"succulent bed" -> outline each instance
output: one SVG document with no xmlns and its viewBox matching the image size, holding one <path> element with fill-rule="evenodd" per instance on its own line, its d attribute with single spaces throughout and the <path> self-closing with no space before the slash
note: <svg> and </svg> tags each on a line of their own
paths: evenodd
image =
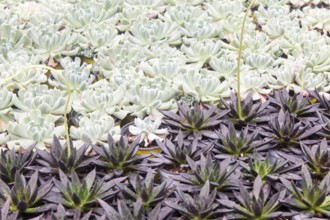
<svg viewBox="0 0 330 220">
<path fill-rule="evenodd" d="M 29 219 L 41 220 L 66 219 L 138 220 L 189 219 L 197 220 L 216 219 L 279 220 L 330 219 L 330 0 L 258 0 L 254 1 L 232 0 L 68 0 L 1 0 L 0 5 L 0 220 Z"/>
</svg>

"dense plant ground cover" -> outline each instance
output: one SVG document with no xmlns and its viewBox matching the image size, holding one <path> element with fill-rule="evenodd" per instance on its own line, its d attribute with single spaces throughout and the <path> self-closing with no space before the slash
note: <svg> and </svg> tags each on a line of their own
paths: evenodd
<svg viewBox="0 0 330 220">
<path fill-rule="evenodd" d="M 0 219 L 217 219 L 330 219 L 330 154 L 329 150 L 330 136 L 330 0 L 256 0 L 246 21 L 239 71 L 237 62 L 243 18 L 250 1 L 236 0 L 111 0 L 105 1 L 65 0 L 2 0 L 0 6 Z M 241 103 L 237 97 L 237 71 L 241 73 Z M 243 109 L 240 113 L 238 101 Z"/>
</svg>

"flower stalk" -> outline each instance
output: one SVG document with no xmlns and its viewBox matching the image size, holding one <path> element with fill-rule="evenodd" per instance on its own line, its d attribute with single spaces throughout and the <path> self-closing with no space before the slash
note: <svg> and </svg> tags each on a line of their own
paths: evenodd
<svg viewBox="0 0 330 220">
<path fill-rule="evenodd" d="M 244 15 L 241 31 L 240 36 L 239 48 L 237 62 L 238 60 L 237 71 L 237 91 L 238 95 L 237 96 L 237 106 L 239 118 L 242 120 L 243 118 L 242 114 L 241 101 L 241 89 L 240 84 L 241 78 L 240 69 L 241 65 L 240 64 L 241 56 L 243 48 L 243 37 L 245 29 L 245 24 L 247 17 L 248 14 L 255 1 L 256 0 L 252 0 L 247 9 Z"/>
</svg>

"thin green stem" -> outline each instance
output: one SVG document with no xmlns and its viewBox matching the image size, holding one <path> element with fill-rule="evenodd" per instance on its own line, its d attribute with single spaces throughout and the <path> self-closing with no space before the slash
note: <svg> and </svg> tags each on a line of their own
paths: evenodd
<svg viewBox="0 0 330 220">
<path fill-rule="evenodd" d="M 238 54 L 237 77 L 237 106 L 239 118 L 242 120 L 243 119 L 241 105 L 241 77 L 240 70 L 241 64 L 240 64 L 243 47 L 243 39 L 245 27 L 245 24 L 247 17 L 248 14 L 255 1 L 256 0 L 252 0 L 248 7 L 244 16 L 241 31 L 240 36 L 239 49 Z"/>
<path fill-rule="evenodd" d="M 68 96 L 68 98 L 65 105 L 64 112 L 64 123 L 65 133 L 68 149 L 68 156 L 70 156 L 71 152 L 70 140 L 68 127 L 67 112 L 71 96 L 71 92 L 69 83 L 68 82 L 61 73 L 59 76 L 61 77 L 67 88 Z M 57 70 L 48 66 L 42 65 L 30 65 L 28 66 L 23 68 L 17 71 L 16 73 L 2 81 L 1 83 L 0 81 L 0 87 L 5 83 L 14 78 L 23 72 L 27 70 L 37 68 L 46 69 L 50 71 L 59 73 L 63 70 Z"/>
</svg>

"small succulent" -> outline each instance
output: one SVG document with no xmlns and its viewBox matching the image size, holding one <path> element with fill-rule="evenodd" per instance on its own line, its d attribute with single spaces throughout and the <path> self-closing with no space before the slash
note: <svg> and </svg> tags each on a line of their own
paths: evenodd
<svg viewBox="0 0 330 220">
<path fill-rule="evenodd" d="M 8 128 L 8 132 L 10 136 L 11 140 L 7 142 L 8 149 L 14 149 L 18 150 L 20 148 L 26 149 L 33 144 L 36 143 L 36 148 L 42 149 L 46 149 L 46 144 L 52 144 L 52 136 L 57 135 L 59 136 L 64 134 L 64 126 L 62 125 L 55 126 L 55 122 L 57 121 L 58 117 L 48 114 L 44 116 L 40 110 L 36 109 L 36 110 L 26 113 L 20 114 L 14 114 L 16 121 L 9 122 Z"/>
<path fill-rule="evenodd" d="M 129 132 L 136 137 L 140 137 L 140 144 L 143 140 L 145 145 L 145 146 L 149 145 L 152 141 L 157 140 L 163 141 L 166 136 L 168 132 L 166 128 L 160 128 L 161 124 L 161 120 L 159 119 L 153 120 L 149 117 L 147 117 L 143 119 L 138 118 L 134 119 L 134 125 L 130 125 L 129 128 Z"/>
<path fill-rule="evenodd" d="M 240 160 L 240 164 L 243 168 L 243 172 L 246 179 L 254 180 L 258 175 L 262 180 L 263 184 L 270 183 L 276 181 L 280 178 L 293 179 L 300 179 L 299 175 L 291 171 L 293 171 L 301 165 L 299 164 L 292 164 L 287 160 L 278 158 L 270 152 L 268 153 L 266 157 L 262 157 L 261 155 L 256 152 L 254 152 L 253 156 L 251 156 L 248 163 L 241 161 Z"/>
<path fill-rule="evenodd" d="M 65 173 L 70 174 L 72 170 L 74 170 L 79 173 L 84 172 L 86 168 L 91 166 L 91 162 L 95 159 L 85 156 L 85 152 L 86 152 L 89 145 L 87 144 L 82 145 L 79 149 L 75 148 L 71 142 L 70 147 L 70 154 L 68 153 L 69 149 L 66 143 L 63 147 L 55 135 L 53 138 L 53 143 L 52 147 L 49 152 L 37 149 L 38 157 L 35 161 L 41 166 L 34 167 L 40 171 L 38 172 L 49 174 L 58 174 L 60 170 Z"/>
<path fill-rule="evenodd" d="M 176 141 L 173 141 L 173 142 L 168 139 L 165 140 L 165 142 L 161 142 L 157 140 L 157 144 L 160 148 L 162 151 L 159 153 L 153 153 L 151 154 L 155 157 L 153 158 L 149 158 L 149 160 L 157 164 L 176 165 L 182 165 L 187 164 L 187 157 L 191 158 L 196 159 L 201 155 L 211 149 L 212 145 L 213 144 L 208 144 L 208 145 L 201 148 L 198 145 L 198 141 L 199 140 L 195 139 L 190 143 L 186 143 L 184 142 L 184 138 L 182 132 L 179 132 L 179 133 L 176 138 Z"/>
<path fill-rule="evenodd" d="M 312 146 L 311 148 L 306 145 L 302 143 L 301 144 L 301 148 L 306 162 L 306 166 L 308 167 L 311 172 L 316 174 L 316 176 L 321 177 L 321 178 L 325 176 L 329 173 L 330 169 L 330 160 L 329 162 L 330 156 L 330 152 L 328 148 L 327 141 L 324 137 L 321 142 L 321 143 Z"/>
<path fill-rule="evenodd" d="M 144 179 L 143 179 L 136 173 L 130 173 L 129 178 L 129 185 L 118 183 L 117 185 L 120 187 L 121 191 L 120 195 L 126 200 L 135 202 L 141 199 L 143 206 L 147 209 L 154 207 L 160 202 L 164 200 L 172 192 L 172 188 L 171 188 L 169 183 L 165 181 L 158 185 L 155 184 L 154 181 L 155 176 L 152 169 L 149 169 Z"/>
<path fill-rule="evenodd" d="M 17 171 L 15 175 L 14 185 L 11 187 L 1 180 L 0 181 L 0 202 L 1 206 L 10 198 L 10 210 L 14 212 L 17 211 L 20 213 L 32 214 L 37 213 L 41 213 L 52 209 L 54 204 L 50 203 L 45 204 L 40 201 L 44 199 L 51 189 L 53 185 L 52 181 L 50 180 L 39 185 L 38 183 L 39 179 L 39 175 L 37 171 L 33 174 L 28 182 L 27 181 L 23 174 L 21 174 Z"/>
<path fill-rule="evenodd" d="M 193 161 L 190 157 L 187 158 L 189 165 L 192 170 L 191 174 L 181 173 L 181 182 L 191 186 L 192 185 L 202 187 L 208 181 L 212 189 L 214 188 L 220 191 L 228 190 L 229 189 L 233 189 L 237 187 L 236 181 L 238 181 L 237 177 L 234 173 L 238 165 L 237 163 L 233 165 L 233 161 L 229 158 L 222 161 L 216 161 L 212 160 L 211 154 L 207 152 L 206 158 L 202 153 L 198 162 Z"/>
<path fill-rule="evenodd" d="M 229 110 L 228 116 L 231 121 L 235 124 L 244 125 L 248 124 L 246 123 L 261 122 L 266 121 L 265 116 L 268 112 L 269 113 L 267 108 L 270 102 L 269 100 L 263 103 L 253 103 L 252 94 L 250 93 L 245 99 L 241 101 L 242 114 L 242 118 L 239 117 L 238 109 L 237 104 L 237 97 L 238 96 L 233 93 L 232 92 L 230 96 L 231 98 L 230 102 L 226 101 L 225 99 L 221 98 L 221 102 L 224 106 L 226 110 Z"/>
<path fill-rule="evenodd" d="M 324 137 L 328 139 L 330 139 L 330 120 L 326 113 L 322 113 L 318 112 L 317 113 L 319 117 L 319 122 L 316 123 L 318 123 L 323 125 L 323 126 L 316 134 L 322 137 Z"/>
<path fill-rule="evenodd" d="M 183 192 L 179 190 L 177 192 L 177 197 L 180 202 L 165 201 L 165 204 L 178 212 L 188 219 L 202 220 L 211 219 L 216 219 L 220 217 L 222 213 L 218 208 L 219 204 L 215 203 L 216 194 L 216 190 L 210 191 L 210 184 L 208 180 L 201 189 L 197 195 L 197 192 L 192 196 Z"/>
<path fill-rule="evenodd" d="M 203 137 L 210 138 L 216 138 L 214 130 L 215 127 L 219 126 L 221 120 L 220 118 L 224 116 L 228 111 L 222 111 L 217 114 L 216 111 L 216 107 L 212 106 L 202 106 L 196 101 L 191 109 L 186 103 L 178 104 L 179 113 L 177 114 L 167 111 L 162 112 L 164 115 L 164 123 L 170 126 L 169 132 L 177 133 L 181 130 L 185 138 L 189 139 L 187 140 L 192 140 L 196 138 L 200 141 Z"/>
<path fill-rule="evenodd" d="M 301 121 L 296 123 L 294 117 L 287 111 L 280 110 L 278 116 L 272 117 L 270 123 L 270 127 L 265 127 L 265 132 L 260 133 L 270 139 L 272 143 L 277 147 L 286 148 L 290 148 L 290 150 L 300 152 L 292 148 L 298 146 L 300 141 L 303 141 L 313 135 L 322 128 L 322 125 L 318 125 L 311 127 L 307 124 L 302 123 Z M 316 142 L 312 140 L 308 140 L 309 144 L 310 143 Z"/>
<path fill-rule="evenodd" d="M 108 137 L 108 141 L 107 146 L 103 145 L 100 146 L 96 145 L 92 145 L 93 149 L 100 158 L 98 160 L 94 160 L 95 165 L 105 168 L 113 169 L 116 175 L 120 175 L 124 172 L 130 170 L 139 169 L 141 162 L 150 155 L 144 155 L 138 156 L 137 153 L 139 146 L 139 138 L 135 139 L 132 143 L 128 143 L 128 139 L 127 136 L 121 136 L 119 141 L 117 144 L 109 133 Z"/>
<path fill-rule="evenodd" d="M 273 104 L 276 108 L 280 108 L 284 111 L 288 111 L 291 115 L 298 117 L 302 117 L 311 116 L 317 111 L 319 104 L 313 104 L 309 101 L 309 97 L 304 97 L 302 93 L 298 94 L 294 94 L 293 96 L 290 96 L 289 91 L 285 89 L 279 91 L 275 91 L 273 96 L 270 97 L 271 103 L 272 106 Z"/>
<path fill-rule="evenodd" d="M 201 73 L 195 70 L 190 70 L 186 73 L 180 75 L 173 80 L 183 89 L 184 94 L 195 96 L 198 101 L 204 102 L 208 102 L 215 103 L 219 101 L 219 96 L 224 97 L 228 97 L 230 93 L 229 84 L 226 82 L 221 82 L 218 78 L 214 76 Z"/>
<path fill-rule="evenodd" d="M 10 198 L 8 198 L 5 203 L 4 203 L 0 209 L 0 220 L 17 220 L 18 218 L 19 213 L 18 211 L 12 212 L 10 210 L 10 200 L 11 202 Z"/>
<path fill-rule="evenodd" d="M 53 180 L 56 187 L 59 191 L 59 193 L 55 192 L 46 199 L 55 203 L 61 204 L 65 207 L 73 209 L 79 209 L 84 212 L 86 212 L 90 210 L 97 205 L 97 199 L 101 199 L 106 200 L 118 193 L 118 190 L 112 188 L 117 184 L 127 178 L 123 177 L 106 181 L 104 179 L 98 180 L 96 176 L 96 171 L 94 170 L 87 174 L 83 180 L 81 181 L 76 173 L 73 169 L 71 172 L 71 182 L 68 178 L 66 174 L 61 171 L 59 173 L 60 180 L 54 179 Z"/>
<path fill-rule="evenodd" d="M 105 211 L 105 215 L 101 216 L 107 217 L 104 219 L 113 220 L 143 220 L 147 218 L 149 220 L 160 220 L 167 219 L 173 211 L 168 207 L 165 207 L 161 208 L 161 204 L 159 204 L 147 214 L 145 211 L 141 197 L 139 197 L 139 199 L 134 203 L 134 207 L 132 212 L 128 206 L 127 206 L 123 200 L 118 199 L 117 202 L 117 207 L 118 211 L 117 211 L 111 206 L 107 203 L 100 199 L 98 201 L 99 203 Z"/>
<path fill-rule="evenodd" d="M 328 174 L 323 178 L 321 182 L 317 182 L 314 178 L 313 180 L 310 173 L 306 166 L 302 166 L 302 179 L 299 185 L 281 178 L 281 181 L 284 186 L 290 193 L 286 198 L 282 199 L 281 203 L 290 208 L 298 210 L 307 214 L 311 217 L 315 216 L 318 212 L 328 217 L 330 217 L 330 197 L 329 193 L 330 187 L 329 188 L 330 180 L 330 174 Z"/>
<path fill-rule="evenodd" d="M 138 20 L 130 27 L 130 34 L 128 34 L 127 39 L 131 42 L 135 44 L 142 46 L 149 46 L 156 43 L 161 44 L 167 43 L 171 45 L 175 45 L 180 44 L 181 40 L 180 39 L 180 33 L 177 29 L 177 27 L 174 23 L 167 21 L 162 22 L 161 20 L 152 19 L 148 20 L 148 19 L 143 18 Z"/>
<path fill-rule="evenodd" d="M 248 220 L 252 219 L 257 220 L 261 220 L 278 219 L 282 217 L 289 217 L 295 214 L 282 211 L 277 211 L 280 209 L 281 205 L 280 201 L 285 198 L 286 191 L 284 190 L 276 193 L 271 196 L 270 192 L 272 188 L 268 183 L 264 187 L 260 176 L 257 176 L 253 183 L 253 187 L 252 192 L 249 193 L 246 188 L 241 183 L 240 189 L 240 193 L 234 192 L 235 197 L 239 201 L 239 205 L 229 200 L 219 200 L 220 204 L 226 207 L 233 209 L 234 213 L 227 215 L 228 219 L 244 219 Z"/>
<path fill-rule="evenodd" d="M 32 110 L 36 109 L 40 110 L 42 114 L 52 114 L 57 115 L 64 114 L 64 109 L 66 101 L 63 92 L 57 89 L 49 89 L 47 85 L 31 84 L 25 89 L 21 89 L 18 91 L 18 95 L 13 96 L 13 104 L 19 109 L 25 112 L 28 112 Z"/>
<path fill-rule="evenodd" d="M 120 127 L 117 125 L 115 125 L 115 121 L 113 117 L 105 113 L 101 115 L 95 114 L 91 114 L 88 116 L 84 116 L 80 119 L 79 123 L 79 127 L 71 126 L 70 129 L 70 133 L 71 137 L 79 142 L 80 139 L 86 143 L 95 144 L 101 144 L 106 142 L 109 132 L 117 141 L 120 136 Z"/>
<path fill-rule="evenodd" d="M 216 36 L 217 34 L 215 25 L 210 18 L 207 17 L 202 19 L 197 19 L 195 18 L 189 21 L 185 22 L 183 27 L 181 27 L 181 31 L 183 34 L 185 38 L 186 36 L 189 40 L 185 39 L 186 41 L 191 42 L 190 38 L 194 40 L 192 41 L 199 42 L 208 41 Z M 212 52 L 214 56 L 217 49 L 217 51 L 219 51 L 219 46 L 216 50 L 215 47 L 213 51 Z M 212 47 L 210 47 L 206 49 L 210 49 Z M 186 49 L 182 48 L 180 48 L 184 50 Z"/>
<path fill-rule="evenodd" d="M 316 91 L 310 91 L 311 95 L 316 98 L 319 102 L 320 103 L 320 107 L 324 110 L 324 114 L 329 117 L 330 117 L 330 100 L 327 99 L 325 95 L 326 94 L 322 94 Z"/>
<path fill-rule="evenodd" d="M 76 94 L 81 92 L 84 90 L 94 81 L 95 77 L 90 74 L 90 70 L 91 66 L 88 66 L 86 62 L 81 65 L 81 59 L 77 56 L 73 61 L 70 57 L 66 57 L 60 60 L 60 64 L 64 69 L 59 72 L 53 72 L 52 74 L 53 78 L 50 77 L 48 81 L 50 85 L 65 91 L 70 91 Z"/>
<path fill-rule="evenodd" d="M 249 131 L 249 127 L 247 127 L 243 130 L 238 132 L 232 123 L 227 126 L 223 124 L 217 132 L 218 137 L 218 141 L 213 144 L 215 144 L 214 153 L 216 158 L 239 157 L 244 157 L 249 154 L 256 150 L 257 150 L 261 147 L 267 149 L 267 141 L 261 140 L 259 139 L 259 135 L 260 129 L 256 129 L 254 132 L 250 133 Z"/>
<path fill-rule="evenodd" d="M 31 145 L 29 148 L 24 151 L 21 151 L 17 152 L 13 149 L 4 152 L 1 148 L 0 151 L 0 179 L 6 183 L 8 184 L 13 182 L 15 177 L 16 172 L 19 172 L 20 174 L 24 172 L 26 168 L 34 162 L 37 155 L 33 150 L 34 150 L 35 145 Z"/>
</svg>

